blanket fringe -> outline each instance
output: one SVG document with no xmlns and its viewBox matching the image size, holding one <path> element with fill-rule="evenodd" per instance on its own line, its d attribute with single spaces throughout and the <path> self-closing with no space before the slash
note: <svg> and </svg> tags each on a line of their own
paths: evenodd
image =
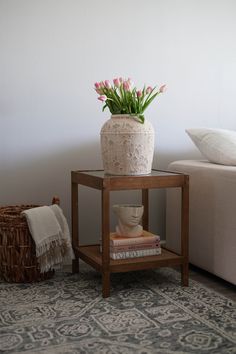
<svg viewBox="0 0 236 354">
<path fill-rule="evenodd" d="M 45 240 L 37 247 L 36 252 L 37 259 L 40 265 L 40 270 L 42 273 L 47 271 L 51 269 L 61 269 L 63 264 L 70 262 L 74 258 L 74 254 L 71 246 L 68 240 L 62 239 L 62 237 L 58 238 L 58 234 L 50 237 Z"/>
</svg>

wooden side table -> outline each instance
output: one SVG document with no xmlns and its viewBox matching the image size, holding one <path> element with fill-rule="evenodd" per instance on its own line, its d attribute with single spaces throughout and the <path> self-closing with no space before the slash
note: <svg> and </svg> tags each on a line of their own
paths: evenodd
<svg viewBox="0 0 236 354">
<path fill-rule="evenodd" d="M 188 239 L 189 217 L 189 177 L 188 175 L 166 171 L 152 170 L 152 174 L 139 176 L 121 176 L 107 175 L 101 170 L 71 171 L 71 178 L 72 196 L 71 200 L 72 216 L 72 240 L 74 252 L 76 257 L 73 261 L 73 272 L 79 272 L 79 257 L 94 268 L 102 273 L 102 293 L 104 298 L 110 296 L 110 274 L 113 272 L 124 272 L 138 270 L 155 268 L 163 266 L 170 266 L 181 265 L 181 278 L 183 286 L 188 286 Z M 175 188 L 180 187 L 182 191 L 181 206 L 181 254 L 177 254 L 162 247 L 162 255 L 116 260 L 110 259 L 109 250 L 110 245 L 109 241 L 110 229 L 110 192 L 122 190 L 142 190 L 142 203 L 144 206 L 144 211 L 142 223 L 144 229 L 149 231 L 149 189 L 160 188 Z M 79 240 L 79 223 L 78 215 L 79 211 L 78 204 L 78 185 L 82 185 L 102 191 L 101 192 L 102 214 L 102 253 L 100 253 L 99 244 L 91 245 L 80 245 Z"/>
</svg>

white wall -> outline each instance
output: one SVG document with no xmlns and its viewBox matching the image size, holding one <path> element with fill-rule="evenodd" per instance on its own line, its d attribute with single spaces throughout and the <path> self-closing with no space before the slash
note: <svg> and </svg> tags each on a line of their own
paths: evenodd
<svg viewBox="0 0 236 354">
<path fill-rule="evenodd" d="M 169 162 L 178 159 L 201 157 L 185 132 L 185 128 L 202 126 L 236 129 L 236 0 L 118 0 L 0 0 L 0 205 L 9 204 L 34 203 L 49 204 L 52 195 L 57 194 L 61 197 L 62 206 L 68 218 L 70 217 L 70 170 L 102 168 L 99 146 L 99 134 L 101 126 L 110 116 L 109 112 L 102 113 L 101 106 L 93 89 L 94 82 L 120 76 L 131 77 L 139 87 L 144 83 L 152 85 L 167 83 L 168 91 L 147 109 L 146 116 L 153 123 L 156 133 L 156 141 L 154 163 L 154 168 L 166 168 Z M 96 239 L 98 233 L 100 210 L 99 192 L 83 188 L 81 195 L 83 240 Z M 152 192 L 152 230 L 163 233 L 163 193 Z M 128 202 L 139 199 L 136 194 L 118 196 L 115 192 L 114 199 Z M 159 200 L 156 208 L 156 196 Z"/>
</svg>

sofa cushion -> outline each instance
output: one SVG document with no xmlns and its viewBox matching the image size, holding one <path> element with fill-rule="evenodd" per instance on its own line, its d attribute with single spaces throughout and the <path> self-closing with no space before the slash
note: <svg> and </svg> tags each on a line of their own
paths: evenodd
<svg viewBox="0 0 236 354">
<path fill-rule="evenodd" d="M 192 140 L 201 153 L 211 162 L 220 164 L 233 166 L 236 165 L 236 131 L 220 129 L 200 128 L 193 128 L 189 129 L 186 129 L 186 132 Z"/>
</svg>

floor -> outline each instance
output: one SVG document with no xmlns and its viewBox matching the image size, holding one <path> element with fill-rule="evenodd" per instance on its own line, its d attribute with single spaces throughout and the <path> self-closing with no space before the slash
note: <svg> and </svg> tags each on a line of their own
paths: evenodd
<svg viewBox="0 0 236 354">
<path fill-rule="evenodd" d="M 210 273 L 192 265 L 190 265 L 190 275 L 191 279 L 195 280 L 212 289 L 220 293 L 226 297 L 236 302 L 236 286 L 214 275 L 210 274 Z"/>
<path fill-rule="evenodd" d="M 141 353 L 158 354 L 168 353 L 217 354 L 235 354 L 235 303 L 231 298 L 236 296 L 232 285 L 196 268 L 191 267 L 191 286 L 187 288 L 180 285 L 180 274 L 169 268 L 159 269 L 155 272 L 147 270 L 139 272 L 116 273 L 112 275 L 112 292 L 109 298 L 103 299 L 101 295 L 101 275 L 90 267 L 81 263 L 81 275 L 75 275 L 59 272 L 48 281 L 34 284 L 1 284 L 0 301 L 1 332 L 0 337 L 0 352 L 9 353 L 35 354 L 96 353 L 127 353 L 134 354 Z M 64 271 L 71 271 L 71 267 L 67 267 Z M 220 296 L 219 291 L 225 295 Z"/>
<path fill-rule="evenodd" d="M 190 266 L 190 275 L 191 279 L 195 280 L 201 283 L 205 286 L 210 288 L 230 299 L 236 302 L 236 286 L 214 275 L 195 266 L 191 265 Z M 67 271 L 71 271 L 71 266 L 67 266 L 65 267 Z"/>
</svg>

